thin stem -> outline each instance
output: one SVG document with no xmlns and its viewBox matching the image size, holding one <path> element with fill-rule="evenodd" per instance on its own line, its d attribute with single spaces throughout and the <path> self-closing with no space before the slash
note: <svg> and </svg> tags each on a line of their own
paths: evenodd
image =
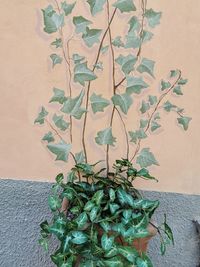
<svg viewBox="0 0 200 267">
<path fill-rule="evenodd" d="M 70 60 L 69 45 L 69 40 L 70 42 L 71 38 L 67 41 L 67 51 L 66 53 L 64 38 L 63 32 L 63 28 L 61 25 L 61 29 L 60 27 L 59 31 L 62 43 L 62 49 L 63 55 L 66 65 L 66 69 L 68 70 L 69 76 L 69 81 L 68 85 L 69 89 L 69 94 L 71 98 L 72 95 L 72 89 L 71 84 L 72 76 Z M 70 141 L 72 144 L 72 130 L 73 124 L 72 117 L 71 115 L 69 116 L 70 122 Z M 61 15 L 61 12 L 58 1 L 56 0 L 55 1 L 59 14 Z"/>
<path fill-rule="evenodd" d="M 117 108 L 115 107 L 116 110 L 118 114 L 123 125 L 124 130 L 126 139 L 127 149 L 126 158 L 129 159 L 129 141 L 128 134 L 125 123 L 123 119 L 121 114 Z"/>
<path fill-rule="evenodd" d="M 117 10 L 117 8 L 116 7 L 113 13 L 108 26 L 103 35 L 100 43 L 99 46 L 95 62 L 92 70 L 94 71 L 96 69 L 96 65 L 99 59 L 102 46 L 106 36 L 109 30 L 109 28 L 114 18 L 115 14 Z M 82 143 L 85 156 L 86 162 L 88 162 L 86 146 L 85 140 L 86 126 L 87 122 L 87 118 L 88 112 L 86 112 L 84 116 L 83 128 L 82 135 Z M 85 105 L 86 110 L 88 110 L 89 102 L 90 90 L 91 86 L 91 82 L 89 80 L 88 84 L 86 98 L 86 107 Z"/>
<path fill-rule="evenodd" d="M 157 103 L 150 116 L 146 127 L 144 131 L 146 133 L 149 129 L 154 115 L 159 108 L 163 100 L 174 88 L 178 82 L 181 78 L 181 71 L 179 71 L 179 74 L 173 85 L 165 92 L 161 95 Z M 133 161 L 138 152 L 139 152 L 141 143 L 142 140 L 140 139 L 137 143 L 136 149 L 132 158 L 131 157 L 131 161 Z"/>
<path fill-rule="evenodd" d="M 112 43 L 112 37 L 111 28 L 109 22 L 110 12 L 109 5 L 109 1 L 107 0 L 107 15 L 108 23 L 109 39 L 111 53 L 112 63 L 112 76 L 113 90 L 113 94 L 114 96 L 116 92 L 115 85 L 115 58 L 114 51 Z M 106 161 L 107 173 L 109 173 L 109 150 L 110 146 L 108 144 L 106 147 Z M 110 126 L 112 129 L 114 115 L 115 111 L 115 106 L 113 106 L 112 113 L 111 112 Z"/>
</svg>

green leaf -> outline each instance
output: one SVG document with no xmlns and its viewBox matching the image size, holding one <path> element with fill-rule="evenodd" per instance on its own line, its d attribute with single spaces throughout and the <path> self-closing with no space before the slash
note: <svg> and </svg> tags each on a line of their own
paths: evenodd
<svg viewBox="0 0 200 267">
<path fill-rule="evenodd" d="M 56 32 L 57 32 L 58 29 L 64 25 L 64 14 L 58 15 L 55 11 L 51 5 L 50 4 L 47 8 L 42 10 L 43 14 L 44 26 L 44 31 L 49 34 Z"/>
<path fill-rule="evenodd" d="M 192 119 L 191 117 L 184 117 L 186 116 L 178 118 L 177 119 L 179 124 L 182 125 L 183 128 L 186 132 L 187 128 L 188 130 L 189 124 Z"/>
<path fill-rule="evenodd" d="M 115 214 L 115 212 L 121 207 L 117 204 L 113 203 L 114 204 L 109 204 L 109 206 L 111 214 Z"/>
<path fill-rule="evenodd" d="M 158 180 L 154 177 L 150 175 L 148 170 L 144 168 L 141 169 L 141 170 L 137 172 L 137 176 L 140 177 L 144 177 L 142 178 L 155 180 L 157 181 Z"/>
<path fill-rule="evenodd" d="M 93 93 L 90 98 L 91 104 L 92 109 L 93 113 L 102 112 L 104 112 L 104 110 L 108 105 L 109 107 L 110 102 L 106 99 L 101 96 L 103 95 L 98 95 L 94 93 Z"/>
<path fill-rule="evenodd" d="M 165 242 L 161 241 L 160 249 L 162 257 L 165 253 L 166 251 L 166 246 Z"/>
<path fill-rule="evenodd" d="M 143 253 L 142 257 L 138 257 L 136 260 L 137 267 L 153 267 L 153 265 L 148 257 L 144 254 Z"/>
<path fill-rule="evenodd" d="M 124 191 L 124 190 L 119 188 L 117 191 L 118 201 L 119 199 L 119 201 L 122 205 L 127 204 L 131 206 L 133 205 L 134 201 L 132 196 Z"/>
<path fill-rule="evenodd" d="M 109 191 L 109 195 L 111 202 L 114 202 L 116 195 L 115 197 L 115 193 L 114 189 L 110 188 Z"/>
<path fill-rule="evenodd" d="M 60 143 L 56 144 L 51 143 L 47 145 L 47 147 L 52 153 L 56 155 L 56 160 L 59 160 L 67 162 L 69 153 L 71 149 L 71 144 L 66 144 L 65 142 L 61 141 Z"/>
<path fill-rule="evenodd" d="M 168 112 L 169 112 L 174 108 L 176 108 L 176 106 L 172 104 L 168 101 L 164 103 L 163 108 Z"/>
<path fill-rule="evenodd" d="M 110 224 L 106 221 L 102 221 L 101 223 L 100 221 L 100 226 L 102 227 L 105 232 L 107 232 L 111 230 Z"/>
<path fill-rule="evenodd" d="M 107 234 L 104 233 L 101 239 L 101 244 L 102 248 L 106 251 L 108 251 L 112 248 L 114 241 L 114 237 L 108 237 Z"/>
<path fill-rule="evenodd" d="M 183 95 L 183 91 L 182 93 L 181 88 L 180 86 L 176 86 L 173 90 L 173 92 L 177 95 Z"/>
<path fill-rule="evenodd" d="M 96 143 L 100 145 L 109 145 L 114 146 L 115 141 L 116 143 L 116 139 L 117 138 L 113 137 L 112 132 L 112 128 L 110 127 L 108 128 L 107 128 L 104 130 L 100 131 L 97 133 L 97 137 L 95 139 Z"/>
<path fill-rule="evenodd" d="M 62 204 L 61 205 L 61 201 L 56 195 L 54 196 L 49 196 L 48 199 L 48 204 L 49 206 L 52 211 L 55 211 L 61 208 Z"/>
<path fill-rule="evenodd" d="M 124 114 L 127 114 L 129 109 L 133 102 L 133 101 L 130 95 L 126 93 L 120 95 L 119 94 L 115 94 L 112 98 L 112 101 L 115 106 L 119 106 L 121 110 Z"/>
<path fill-rule="evenodd" d="M 139 255 L 139 254 L 135 248 L 126 246 L 119 246 L 118 249 L 119 254 L 120 254 L 126 258 L 129 262 L 134 263 L 135 263 L 136 257 L 140 256 Z"/>
<path fill-rule="evenodd" d="M 161 115 L 157 112 L 154 116 L 154 120 L 158 120 L 161 119 L 160 116 Z"/>
<path fill-rule="evenodd" d="M 178 73 L 178 70 L 171 70 L 170 73 L 170 78 L 176 77 Z"/>
<path fill-rule="evenodd" d="M 56 38 L 56 40 L 51 43 L 51 45 L 56 47 L 57 48 L 61 48 L 62 46 L 62 39 L 60 38 Z"/>
<path fill-rule="evenodd" d="M 70 242 L 72 238 L 72 236 L 71 235 L 67 235 L 67 237 L 66 235 L 62 243 L 62 247 L 63 253 L 65 253 L 69 251 L 70 243 Z M 64 266 L 69 267 L 69 266 L 72 267 L 72 262 L 71 260 L 69 265 L 69 262 L 65 264 L 68 264 L 66 265 L 63 264 L 61 267 L 63 266 L 64 267 Z"/>
<path fill-rule="evenodd" d="M 136 77 L 128 76 L 127 79 L 127 85 L 126 92 L 129 94 L 135 93 L 136 94 L 140 94 L 142 90 L 148 87 L 148 83 L 147 85 L 143 80 L 143 78 L 139 77 L 140 78 Z"/>
<path fill-rule="evenodd" d="M 54 53 L 55 54 L 51 54 L 50 57 L 52 61 L 52 65 L 53 67 L 58 64 L 61 64 L 62 62 L 62 58 L 58 55 Z"/>
<path fill-rule="evenodd" d="M 103 63 L 101 62 L 99 62 L 94 65 L 95 69 L 99 70 L 103 70 Z"/>
<path fill-rule="evenodd" d="M 145 139 L 147 136 L 143 129 L 141 129 L 134 132 L 130 131 L 129 132 L 130 138 L 131 138 L 130 142 L 132 142 L 136 143 L 138 139 Z"/>
<path fill-rule="evenodd" d="M 84 59 L 85 61 L 85 57 L 83 56 L 78 55 L 80 54 L 73 54 L 72 59 L 73 57 L 74 64 L 78 64 L 82 62 Z"/>
<path fill-rule="evenodd" d="M 185 85 L 188 81 L 189 80 L 185 79 L 181 78 L 178 82 L 178 85 Z"/>
<path fill-rule="evenodd" d="M 148 25 L 152 28 L 153 28 L 161 23 L 160 22 L 160 21 L 162 14 L 161 12 L 156 12 L 152 9 L 148 9 L 147 11 L 146 9 L 145 16 L 147 19 Z"/>
<path fill-rule="evenodd" d="M 86 31 L 82 36 L 83 39 L 85 43 L 88 47 L 92 47 L 95 43 L 99 43 L 99 38 L 102 31 L 103 30 L 97 29 L 90 29 L 87 27 L 86 26 Z"/>
<path fill-rule="evenodd" d="M 99 211 L 99 207 L 95 206 L 94 206 L 90 212 L 89 216 L 92 223 L 93 222 L 94 222 L 97 217 L 97 215 Z"/>
<path fill-rule="evenodd" d="M 141 168 L 145 168 L 150 166 L 153 165 L 159 165 L 154 156 L 150 150 L 149 148 L 143 148 L 140 153 L 136 160 L 137 164 L 139 164 Z"/>
<path fill-rule="evenodd" d="M 101 51 L 102 54 L 104 54 L 108 51 L 109 47 L 109 45 L 105 45 L 107 46 L 102 46 L 100 51 Z"/>
<path fill-rule="evenodd" d="M 118 248 L 116 247 L 112 247 L 111 250 L 110 250 L 105 253 L 105 257 L 108 258 L 109 258 L 119 255 Z"/>
<path fill-rule="evenodd" d="M 140 110 L 142 114 L 143 114 L 150 109 L 150 107 L 149 103 L 148 103 L 143 100 L 142 103 Z"/>
<path fill-rule="evenodd" d="M 153 105 L 157 103 L 157 96 L 148 95 L 150 96 L 148 98 L 150 105 Z"/>
<path fill-rule="evenodd" d="M 61 184 L 62 183 L 64 179 L 64 175 L 61 173 L 57 175 L 55 179 L 57 184 Z"/>
<path fill-rule="evenodd" d="M 95 16 L 95 15 L 103 10 L 103 7 L 106 2 L 106 0 L 87 0 L 87 2 L 90 6 L 90 10 L 92 15 Z"/>
<path fill-rule="evenodd" d="M 47 134 L 46 133 L 42 139 L 43 141 L 47 141 L 48 143 L 53 142 L 55 141 L 54 137 L 52 133 L 52 132 L 49 131 Z"/>
<path fill-rule="evenodd" d="M 132 48 L 136 49 L 136 48 L 140 47 L 141 43 L 141 40 L 138 35 L 135 35 L 137 34 L 133 31 L 130 31 L 126 36 L 126 41 L 125 48 Z"/>
<path fill-rule="evenodd" d="M 140 24 L 138 18 L 135 16 L 131 17 L 131 18 L 128 23 L 130 25 L 129 30 L 129 32 L 134 31 L 139 31 L 140 27 Z"/>
<path fill-rule="evenodd" d="M 124 44 L 121 39 L 121 36 L 118 36 L 113 40 L 112 41 L 113 46 L 120 48 L 118 47 L 124 47 Z"/>
<path fill-rule="evenodd" d="M 137 61 L 137 57 L 134 56 L 130 54 L 126 56 L 121 55 L 115 60 L 121 67 L 123 72 L 125 73 L 123 74 L 129 74 L 134 68 L 134 66 Z"/>
<path fill-rule="evenodd" d="M 65 16 L 69 16 L 67 15 L 71 14 L 72 10 L 73 10 L 76 3 L 77 2 L 75 2 L 71 4 L 67 4 L 65 0 L 64 2 L 61 3 L 61 7 L 63 10 L 65 14 Z"/>
<path fill-rule="evenodd" d="M 75 25 L 76 29 L 76 33 L 85 33 L 86 29 L 88 25 L 92 24 L 92 22 L 81 16 L 75 16 L 77 17 L 73 17 L 73 24 Z"/>
<path fill-rule="evenodd" d="M 151 126 L 151 131 L 153 132 L 162 126 L 155 121 L 152 121 Z"/>
<path fill-rule="evenodd" d="M 42 239 L 39 239 L 39 244 L 43 247 L 46 252 L 47 252 L 49 247 L 48 244 L 48 239 L 44 238 L 40 238 Z"/>
<path fill-rule="evenodd" d="M 145 31 L 143 31 L 142 40 L 144 43 L 151 40 L 153 37 L 153 33 L 148 31 L 143 30 Z"/>
<path fill-rule="evenodd" d="M 100 205 L 102 200 L 104 196 L 104 191 L 102 190 L 98 190 L 94 195 L 92 198 L 92 201 L 96 203 L 97 207 L 98 206 Z"/>
<path fill-rule="evenodd" d="M 164 225 L 164 229 L 165 233 L 169 239 L 172 243 L 174 246 L 174 240 L 173 233 L 169 225 L 165 222 Z"/>
<path fill-rule="evenodd" d="M 142 128 L 142 129 L 146 127 L 148 123 L 148 120 L 141 119 L 140 122 L 140 128 Z"/>
<path fill-rule="evenodd" d="M 85 212 L 81 213 L 76 219 L 75 222 L 77 223 L 78 227 L 78 229 L 80 229 L 84 227 L 88 221 L 87 213 Z"/>
<path fill-rule="evenodd" d="M 87 67 L 87 63 L 79 63 L 81 64 L 77 64 L 74 69 L 74 81 L 79 83 L 83 86 L 85 86 L 85 82 L 94 80 L 98 77 Z"/>
<path fill-rule="evenodd" d="M 72 232 L 73 240 L 72 238 L 71 242 L 78 245 L 83 244 L 87 242 L 88 238 L 86 234 L 80 231 L 74 231 Z"/>
<path fill-rule="evenodd" d="M 67 99 L 65 96 L 65 92 L 62 90 L 57 88 L 53 88 L 54 95 L 53 96 L 50 100 L 49 102 L 51 103 L 53 102 L 57 102 L 61 104 L 63 104 Z"/>
<path fill-rule="evenodd" d="M 153 73 L 154 71 L 154 69 L 155 61 L 150 60 L 145 58 L 143 58 L 141 63 L 140 64 L 137 69 L 138 72 L 143 73 L 145 72 L 149 74 L 154 78 L 155 78 Z"/>
<path fill-rule="evenodd" d="M 165 82 L 163 79 L 161 82 L 161 91 L 164 91 L 165 89 L 169 89 L 171 85 L 170 82 Z"/>
<path fill-rule="evenodd" d="M 75 157 L 77 164 L 85 162 L 85 156 L 83 151 L 79 151 L 81 152 L 75 154 Z"/>
<path fill-rule="evenodd" d="M 112 5 L 117 8 L 123 13 L 123 12 L 127 12 L 136 11 L 136 8 L 133 2 L 133 0 L 118 0 Z"/>
<path fill-rule="evenodd" d="M 123 261 L 122 260 L 120 256 L 115 256 L 109 259 L 105 260 L 104 259 L 105 266 L 108 267 L 124 267 Z"/>
<path fill-rule="evenodd" d="M 54 118 L 52 118 L 55 124 L 60 130 L 64 131 L 69 127 L 69 123 L 68 123 L 63 119 L 63 115 L 57 116 L 55 113 L 53 117 Z"/>
<path fill-rule="evenodd" d="M 61 110 L 61 111 L 74 117 L 77 119 L 81 119 L 82 115 L 86 112 L 85 108 L 82 108 L 81 105 L 83 100 L 84 94 L 84 90 L 82 90 L 80 94 L 77 97 L 73 98 L 68 98 L 65 102 Z"/>
<path fill-rule="evenodd" d="M 87 202 L 84 207 L 84 211 L 88 211 L 87 212 L 92 210 L 92 209 L 95 205 L 95 203 L 90 200 L 90 201 Z"/>
<path fill-rule="evenodd" d="M 44 124 L 45 118 L 48 114 L 48 113 L 44 107 L 42 107 L 40 112 L 39 112 L 38 116 L 35 120 L 34 123 L 37 124 L 35 123 Z"/>
</svg>

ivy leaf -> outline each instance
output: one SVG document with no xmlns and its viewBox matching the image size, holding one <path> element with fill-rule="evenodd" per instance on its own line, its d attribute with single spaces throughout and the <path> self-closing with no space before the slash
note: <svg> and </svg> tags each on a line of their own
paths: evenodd
<svg viewBox="0 0 200 267">
<path fill-rule="evenodd" d="M 176 77 L 177 73 L 178 75 L 178 70 L 171 70 L 170 73 L 170 78 Z"/>
<path fill-rule="evenodd" d="M 186 116 L 178 118 L 177 119 L 179 124 L 182 125 L 183 128 L 186 132 L 187 128 L 188 130 L 189 124 L 192 119 L 191 117 L 184 117 Z"/>
<path fill-rule="evenodd" d="M 137 57 L 134 56 L 130 54 L 126 56 L 120 55 L 115 61 L 121 66 L 122 70 L 125 74 L 129 74 L 134 68 L 134 66 L 137 61 Z"/>
<path fill-rule="evenodd" d="M 84 95 L 84 90 L 82 90 L 80 94 L 77 97 L 73 98 L 68 98 L 65 102 L 61 110 L 61 111 L 74 117 L 77 119 L 81 119 L 82 115 L 86 112 L 85 108 L 82 108 L 81 106 Z"/>
<path fill-rule="evenodd" d="M 177 95 L 183 95 L 183 91 L 182 93 L 181 88 L 180 86 L 176 86 L 173 90 L 173 94 L 174 93 Z"/>
<path fill-rule="evenodd" d="M 74 69 L 74 81 L 79 83 L 84 86 L 86 81 L 91 81 L 96 79 L 98 77 L 87 67 L 87 63 L 79 63 L 81 64 L 77 64 Z"/>
<path fill-rule="evenodd" d="M 61 3 L 61 7 L 63 10 L 65 14 L 66 17 L 67 15 L 68 17 L 69 13 L 70 15 L 75 6 L 76 2 L 75 2 L 71 4 L 67 4 L 65 0 L 64 2 Z"/>
<path fill-rule="evenodd" d="M 54 137 L 52 133 L 52 132 L 49 131 L 47 134 L 46 133 L 42 139 L 43 141 L 47 141 L 48 143 L 53 142 L 55 141 Z"/>
<path fill-rule="evenodd" d="M 141 64 L 138 66 L 137 71 L 141 73 L 144 73 L 145 72 L 149 74 L 154 78 L 155 78 L 153 73 L 154 71 L 154 69 L 155 61 L 150 60 L 145 58 L 143 58 Z"/>
<path fill-rule="evenodd" d="M 61 64 L 62 63 L 62 59 L 59 55 L 55 54 L 51 54 L 50 57 L 52 61 L 52 65 L 53 67 L 58 64 Z"/>
<path fill-rule="evenodd" d="M 48 202 L 49 206 L 52 211 L 55 211 L 61 208 L 62 204 L 61 205 L 61 200 L 56 196 L 49 196 L 48 198 Z"/>
<path fill-rule="evenodd" d="M 61 141 L 60 143 L 56 144 L 51 143 L 47 145 L 47 147 L 52 153 L 56 155 L 56 160 L 59 160 L 67 162 L 69 153 L 71 149 L 71 144 L 66 144 L 65 142 Z"/>
<path fill-rule="evenodd" d="M 157 103 L 157 96 L 148 95 L 150 96 L 148 98 L 150 105 L 153 105 Z"/>
<path fill-rule="evenodd" d="M 64 131 L 69 127 L 69 123 L 68 123 L 63 119 L 63 115 L 58 116 L 55 114 L 54 113 L 53 120 L 55 124 L 60 130 Z"/>
<path fill-rule="evenodd" d="M 162 126 L 155 121 L 152 121 L 151 126 L 151 131 L 153 132 Z"/>
<path fill-rule="evenodd" d="M 72 234 L 73 238 L 72 238 L 71 242 L 78 245 L 83 244 L 87 242 L 88 238 L 86 234 L 80 231 L 73 231 Z"/>
<path fill-rule="evenodd" d="M 148 9 L 147 11 L 146 9 L 145 16 L 147 18 L 148 24 L 151 28 L 153 28 L 161 23 L 160 22 L 160 21 L 162 14 L 161 12 L 156 12 L 152 9 Z"/>
<path fill-rule="evenodd" d="M 129 32 L 134 31 L 139 31 L 140 27 L 140 24 L 137 17 L 135 16 L 131 17 L 131 18 L 128 23 L 130 25 L 129 30 Z"/>
<path fill-rule="evenodd" d="M 149 148 L 143 148 L 140 153 L 136 160 L 137 164 L 139 164 L 141 168 L 145 168 L 150 166 L 152 165 L 156 165 L 160 166 L 159 165 L 154 156 L 150 150 Z"/>
<path fill-rule="evenodd" d="M 155 180 L 157 181 L 158 180 L 154 177 L 150 175 L 148 170 L 144 168 L 141 169 L 141 170 L 137 172 L 137 176 L 140 177 L 144 177 L 142 178 Z"/>
<path fill-rule="evenodd" d="M 144 89 L 148 87 L 148 84 L 143 81 L 143 78 L 139 77 L 140 78 L 136 77 L 128 76 L 127 79 L 127 85 L 126 92 L 129 94 L 135 93 L 136 94 L 140 94 L 143 88 Z"/>
<path fill-rule="evenodd" d="M 85 156 L 83 151 L 79 151 L 81 152 L 75 154 L 75 157 L 77 164 L 85 162 Z"/>
<path fill-rule="evenodd" d="M 56 32 L 60 27 L 64 25 L 64 14 L 58 15 L 55 11 L 51 5 L 50 4 L 47 8 L 42 10 L 43 14 L 44 26 L 44 31 L 49 34 Z"/>
<path fill-rule="evenodd" d="M 147 125 L 148 124 L 148 120 L 141 119 L 140 122 L 140 128 L 145 128 Z"/>
<path fill-rule="evenodd" d="M 95 69 L 102 70 L 103 70 L 103 63 L 101 62 L 99 62 L 94 65 Z"/>
<path fill-rule="evenodd" d="M 100 131 L 97 133 L 97 137 L 95 139 L 96 143 L 100 145 L 109 145 L 114 146 L 115 141 L 116 143 L 116 139 L 117 138 L 113 137 L 112 132 L 112 128 L 110 127 L 108 128 L 107 128 L 104 130 Z"/>
<path fill-rule="evenodd" d="M 133 0 L 118 0 L 112 5 L 117 8 L 123 13 L 123 12 L 127 12 L 136 11 L 136 8 L 133 2 Z"/>
<path fill-rule="evenodd" d="M 154 116 L 154 120 L 159 120 L 160 118 L 160 114 L 157 112 Z"/>
<path fill-rule="evenodd" d="M 78 64 L 82 62 L 84 59 L 85 61 L 85 57 L 83 56 L 78 55 L 80 54 L 73 54 L 72 59 L 73 57 L 74 64 Z"/>
<path fill-rule="evenodd" d="M 86 31 L 82 36 L 83 39 L 85 43 L 88 47 L 92 47 L 95 43 L 99 43 L 99 37 L 102 31 L 103 30 L 97 29 L 90 29 L 87 27 L 86 26 Z"/>
<path fill-rule="evenodd" d="M 138 36 L 134 31 L 130 31 L 130 33 L 129 31 L 127 36 L 126 34 L 126 41 L 125 48 L 132 48 L 136 49 L 136 48 L 140 47 L 141 41 L 141 40 Z"/>
<path fill-rule="evenodd" d="M 95 15 L 103 10 L 103 7 L 106 2 L 106 0 L 87 0 L 87 1 L 90 6 L 90 10 L 92 15 L 95 16 Z"/>
<path fill-rule="evenodd" d="M 165 82 L 163 79 L 161 82 L 161 91 L 164 91 L 165 89 L 169 89 L 171 85 L 170 82 Z"/>
<path fill-rule="evenodd" d="M 93 113 L 102 112 L 104 112 L 104 109 L 111 103 L 106 99 L 101 96 L 102 95 L 98 95 L 94 93 L 93 93 L 90 98 L 92 110 L 93 110 Z"/>
<path fill-rule="evenodd" d="M 130 131 L 129 130 L 129 135 L 131 139 L 130 142 L 132 142 L 136 143 L 138 139 L 145 139 L 147 136 L 143 129 L 141 129 L 134 132 Z"/>
<path fill-rule="evenodd" d="M 142 35 L 142 39 L 144 43 L 151 40 L 153 37 L 153 33 L 148 31 L 145 31 L 145 29 Z"/>
<path fill-rule="evenodd" d="M 86 29 L 88 25 L 92 24 L 92 22 L 81 16 L 75 16 L 77 17 L 73 17 L 73 24 L 75 25 L 76 29 L 76 33 L 85 33 Z"/>
<path fill-rule="evenodd" d="M 108 237 L 106 233 L 104 233 L 101 239 L 101 244 L 102 248 L 106 251 L 109 251 L 113 246 L 114 241 L 114 237 Z"/>
<path fill-rule="evenodd" d="M 176 106 L 172 104 L 168 101 L 164 103 L 163 108 L 168 112 L 169 112 L 174 108 L 176 108 Z"/>
<path fill-rule="evenodd" d="M 182 79 L 182 78 L 178 81 L 178 85 L 184 85 L 189 81 L 186 79 Z"/>
<path fill-rule="evenodd" d="M 51 45 L 56 47 L 57 48 L 61 48 L 62 46 L 62 39 L 60 38 L 56 38 L 56 40 L 51 43 Z"/>
<path fill-rule="evenodd" d="M 133 101 L 130 95 L 126 93 L 120 95 L 119 94 L 115 94 L 112 98 L 112 101 L 115 106 L 119 106 L 121 110 L 124 114 L 127 114 L 129 109 L 133 102 Z"/>
<path fill-rule="evenodd" d="M 53 96 L 50 100 L 49 103 L 56 102 L 61 103 L 59 104 L 63 104 L 67 99 L 65 96 L 65 92 L 62 90 L 57 88 L 53 88 L 54 95 Z"/>
<path fill-rule="evenodd" d="M 118 36 L 113 40 L 112 41 L 113 46 L 120 48 L 118 47 L 124 47 L 124 44 L 121 39 L 121 36 Z"/>
<path fill-rule="evenodd" d="M 148 103 L 143 100 L 142 103 L 140 110 L 142 114 L 143 114 L 150 109 L 150 107 L 149 103 Z"/>
<path fill-rule="evenodd" d="M 105 45 L 107 46 L 102 46 L 100 51 L 101 51 L 102 54 L 104 54 L 108 51 L 109 47 L 109 45 Z"/>
<path fill-rule="evenodd" d="M 35 123 L 44 124 L 45 118 L 48 114 L 48 113 L 44 107 L 42 107 L 40 112 L 39 112 L 38 116 L 35 120 L 34 123 L 37 124 Z"/>
</svg>

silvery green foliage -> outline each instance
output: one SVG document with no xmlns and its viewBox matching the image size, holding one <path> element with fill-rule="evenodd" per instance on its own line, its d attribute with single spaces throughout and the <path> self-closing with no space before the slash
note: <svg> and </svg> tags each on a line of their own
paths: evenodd
<svg viewBox="0 0 200 267">
<path fill-rule="evenodd" d="M 183 78 L 180 70 L 174 69 L 170 71 L 168 76 L 157 82 L 158 90 L 148 94 L 156 75 L 156 65 L 155 60 L 142 56 L 142 49 L 153 37 L 154 28 L 159 25 L 162 14 L 146 6 L 146 0 L 141 1 L 142 7 L 134 0 L 115 0 L 111 2 L 106 0 L 86 0 L 84 6 L 87 10 L 86 15 L 79 14 L 78 1 L 63 1 L 55 0 L 55 5 L 49 5 L 42 10 L 44 32 L 49 35 L 52 52 L 49 54 L 52 68 L 66 70 L 67 76 L 67 88 L 54 87 L 49 103 L 48 108 L 42 106 L 36 119 L 35 123 L 49 127 L 41 139 L 56 160 L 67 162 L 70 155 L 76 163 L 67 176 L 67 182 L 64 184 L 64 174 L 59 174 L 56 178 L 56 185 L 53 186 L 52 193 L 47 202 L 53 214 L 53 219 L 50 224 L 46 221 L 41 224 L 41 235 L 40 243 L 47 251 L 49 235 L 55 235 L 60 242 L 60 248 L 50 257 L 57 267 L 73 267 L 77 260 L 77 255 L 81 255 L 82 259 L 79 267 L 121 267 L 125 266 L 152 267 L 151 261 L 146 254 L 141 254 L 131 246 L 135 239 L 148 236 L 147 227 L 154 212 L 159 205 L 158 201 L 144 200 L 132 184 L 137 177 L 148 180 L 156 180 L 149 172 L 148 167 L 159 164 L 149 147 L 142 144 L 150 134 L 154 135 L 162 127 L 161 118 L 173 112 L 177 117 L 177 124 L 184 130 L 188 129 L 191 118 L 185 114 L 184 109 L 177 106 L 176 98 L 183 95 L 183 88 L 187 83 L 187 79 Z M 92 119 L 99 119 L 99 113 L 108 115 L 107 125 L 102 129 L 98 129 L 93 138 L 99 148 L 106 152 L 106 159 L 108 160 L 109 148 L 116 146 L 117 140 L 113 121 L 119 127 L 124 129 L 126 140 L 127 152 L 126 157 L 115 161 L 112 171 L 104 168 L 96 172 L 94 169 L 97 164 L 90 165 L 87 161 L 85 133 L 91 136 L 87 118 L 91 115 Z M 97 87 L 98 78 L 102 77 L 106 71 L 103 64 L 108 60 L 112 70 L 110 79 L 111 83 L 108 94 L 103 95 L 99 82 Z M 161 253 L 165 254 L 166 244 L 174 242 L 172 232 L 165 219 L 164 223 L 157 228 L 166 235 L 161 237 Z M 112 27 L 113 20 L 126 17 L 126 20 L 120 20 L 121 25 L 125 21 L 123 34 L 115 36 Z M 80 123 L 79 131 L 83 133 L 81 137 L 82 146 L 75 152 L 74 143 L 79 144 L 79 140 L 74 140 L 74 124 Z M 64 198 L 68 199 L 70 205 L 66 215 L 61 209 Z M 78 51 L 70 43 L 73 39 L 81 43 L 82 50 Z M 138 116 L 138 126 L 133 124 L 127 125 L 127 121 Z M 114 236 L 119 236 L 126 244 L 119 244 Z M 71 26 L 70 32 L 65 30 L 66 24 Z M 104 23 L 96 25 L 98 19 Z M 88 59 L 88 52 L 93 56 Z M 101 173 L 106 170 L 109 175 Z M 97 229 L 103 230 L 101 235 Z M 116 235 L 110 235 L 110 231 Z"/>
</svg>

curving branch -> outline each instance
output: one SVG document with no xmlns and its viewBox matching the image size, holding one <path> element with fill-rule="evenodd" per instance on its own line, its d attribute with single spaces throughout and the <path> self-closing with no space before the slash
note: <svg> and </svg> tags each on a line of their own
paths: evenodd
<svg viewBox="0 0 200 267">
<path fill-rule="evenodd" d="M 181 72 L 179 69 L 179 73 L 177 78 L 171 87 L 165 92 L 161 95 L 157 103 L 150 116 L 146 127 L 144 131 L 145 133 L 149 130 L 151 123 L 153 119 L 153 117 L 157 110 L 159 109 L 162 102 L 165 98 L 174 88 L 178 82 L 181 78 Z M 131 157 L 131 161 L 133 161 L 138 152 L 139 152 L 141 143 L 142 139 L 138 140 L 136 147 L 136 149 L 132 158 Z"/>
<path fill-rule="evenodd" d="M 102 47 L 106 36 L 109 30 L 109 28 L 113 20 L 117 10 L 117 8 L 116 7 L 113 13 L 109 22 L 108 26 L 103 35 L 100 43 L 99 46 L 95 62 L 92 70 L 94 71 L 96 69 L 96 65 L 98 62 L 100 56 L 101 50 Z M 85 156 L 86 162 L 88 162 L 86 146 L 85 139 L 86 128 L 87 122 L 87 113 L 86 111 L 84 118 L 83 124 L 82 137 L 82 143 Z M 88 110 L 89 102 L 90 90 L 91 86 L 91 82 L 89 80 L 88 84 L 86 98 L 86 103 L 85 107 L 87 111 Z"/>
</svg>

